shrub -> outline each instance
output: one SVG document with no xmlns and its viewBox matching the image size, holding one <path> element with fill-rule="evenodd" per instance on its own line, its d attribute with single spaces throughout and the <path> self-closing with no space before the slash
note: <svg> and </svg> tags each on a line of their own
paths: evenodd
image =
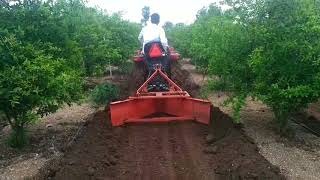
<svg viewBox="0 0 320 180">
<path fill-rule="evenodd" d="M 98 107 L 100 106 L 109 105 L 110 102 L 119 98 L 119 90 L 115 85 L 109 84 L 99 84 L 101 85 L 97 85 L 92 91 L 90 95 L 92 101 L 94 105 L 94 106 Z"/>
<path fill-rule="evenodd" d="M 9 35 L 2 41 L 0 41 L 0 56 L 5 57 L 0 68 L 0 111 L 5 114 L 6 120 L 11 126 L 14 131 L 13 133 L 11 145 L 15 147 L 22 147 L 26 142 L 24 136 L 24 129 L 25 125 L 37 120 L 39 116 L 42 116 L 55 111 L 65 103 L 69 104 L 74 101 L 80 98 L 82 93 L 82 82 L 80 74 L 66 65 L 66 60 L 62 59 L 55 59 L 50 55 L 46 55 L 43 51 L 38 49 L 31 44 L 24 44 L 16 40 L 15 36 Z"/>
</svg>

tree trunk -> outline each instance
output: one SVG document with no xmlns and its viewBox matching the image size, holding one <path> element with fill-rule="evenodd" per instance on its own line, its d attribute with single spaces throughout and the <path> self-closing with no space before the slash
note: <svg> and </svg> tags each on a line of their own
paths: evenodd
<svg viewBox="0 0 320 180">
<path fill-rule="evenodd" d="M 274 109 L 273 111 L 275 115 L 275 119 L 278 127 L 279 129 L 280 134 L 285 135 L 287 135 L 288 131 L 288 124 L 289 112 L 281 110 L 279 109 L 281 108 L 272 108 Z"/>
<path fill-rule="evenodd" d="M 9 142 L 10 146 L 16 148 L 20 148 L 24 147 L 27 143 L 27 141 L 24 125 L 14 125 L 13 127 L 12 125 L 12 130 L 13 130 L 10 139 L 9 137 Z"/>
</svg>

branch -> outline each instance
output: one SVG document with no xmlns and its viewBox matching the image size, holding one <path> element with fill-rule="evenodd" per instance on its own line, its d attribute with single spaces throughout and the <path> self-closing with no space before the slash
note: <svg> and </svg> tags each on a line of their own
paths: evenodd
<svg viewBox="0 0 320 180">
<path fill-rule="evenodd" d="M 5 115 L 7 120 L 11 126 L 12 127 L 14 127 L 14 121 L 13 123 L 12 119 L 7 112 L 4 112 Z"/>
</svg>

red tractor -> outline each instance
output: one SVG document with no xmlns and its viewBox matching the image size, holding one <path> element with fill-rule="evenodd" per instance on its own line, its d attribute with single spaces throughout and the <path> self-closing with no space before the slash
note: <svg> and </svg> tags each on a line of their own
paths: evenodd
<svg viewBox="0 0 320 180">
<path fill-rule="evenodd" d="M 125 123 L 144 122 L 160 122 L 179 121 L 194 120 L 201 123 L 209 124 L 211 115 L 211 108 L 212 106 L 210 102 L 206 100 L 191 98 L 188 92 L 184 91 L 175 83 L 170 79 L 171 75 L 171 64 L 179 60 L 181 55 L 172 48 L 169 48 L 165 51 L 160 42 L 151 42 L 153 43 L 146 44 L 144 48 L 144 53 L 140 50 L 134 58 L 134 62 L 138 65 L 144 67 L 144 73 L 140 74 L 144 77 L 145 81 L 136 92 L 135 95 L 129 97 L 127 100 L 114 102 L 110 103 L 111 120 L 113 126 L 119 126 Z"/>
<path fill-rule="evenodd" d="M 170 79 L 171 77 L 171 68 L 172 64 L 176 63 L 180 58 L 180 54 L 176 52 L 174 48 L 171 47 L 166 51 L 163 50 L 161 43 L 153 43 L 149 44 L 145 44 L 145 51 L 150 53 L 143 53 L 142 49 L 136 52 L 137 53 L 133 60 L 137 66 L 135 67 L 138 69 L 143 69 L 144 81 L 148 79 L 153 73 L 155 71 L 156 67 L 161 67 L 161 69 Z M 167 85 L 166 82 L 161 80 L 161 78 L 157 78 L 151 83 L 149 83 L 149 91 L 167 91 L 169 90 Z"/>
</svg>

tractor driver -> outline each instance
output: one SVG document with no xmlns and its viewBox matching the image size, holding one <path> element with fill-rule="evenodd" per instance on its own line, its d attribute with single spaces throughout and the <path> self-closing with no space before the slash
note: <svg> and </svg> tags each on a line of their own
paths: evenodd
<svg viewBox="0 0 320 180">
<path fill-rule="evenodd" d="M 142 51 L 143 53 L 145 49 L 144 48 L 147 43 L 156 42 L 161 42 L 162 45 L 164 50 L 167 51 L 168 45 L 168 44 L 164 29 L 163 28 L 159 26 L 160 19 L 160 15 L 156 13 L 155 13 L 151 15 L 151 24 L 149 24 L 142 29 L 140 33 L 138 38 L 139 40 L 143 45 L 143 51 Z"/>
</svg>

